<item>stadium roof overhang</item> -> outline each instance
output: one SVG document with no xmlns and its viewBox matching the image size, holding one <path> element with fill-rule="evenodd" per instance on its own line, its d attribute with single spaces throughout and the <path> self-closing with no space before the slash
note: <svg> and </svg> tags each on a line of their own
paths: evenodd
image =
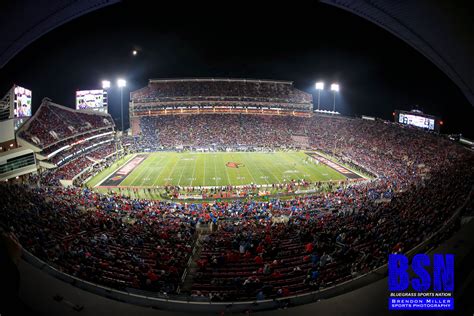
<svg viewBox="0 0 474 316">
<path fill-rule="evenodd" d="M 474 106 L 474 45 L 472 39 L 474 27 L 474 20 L 470 11 L 466 9 L 469 1 L 446 1 L 440 0 L 418 1 L 402 1 L 380 0 L 374 1 L 352 0 L 321 0 L 321 2 L 346 10 L 370 21 L 390 32 L 412 46 L 430 60 L 450 78 L 459 87 L 470 103 Z"/>
<path fill-rule="evenodd" d="M 120 0 L 80 0 L 76 1 L 54 0 L 17 0 L 13 1 L 0 1 L 0 69 L 4 67 L 11 59 L 23 49 L 34 41 L 50 31 L 70 21 L 83 15 L 112 4 L 120 2 Z"/>
<path fill-rule="evenodd" d="M 448 76 L 455 82 L 472 105 L 474 105 L 474 77 L 473 73 L 474 65 L 474 47 L 470 33 L 474 28 L 474 21 L 467 10 L 457 1 L 432 0 L 428 1 L 398 1 L 382 0 L 374 1 L 352 0 L 321 0 L 321 2 L 341 8 L 360 16 L 376 24 L 392 33 L 409 44 L 420 52 L 435 64 Z M 35 1 L 21 0 L 0 2 L 0 69 L 19 52 L 35 40 L 48 32 L 69 21 L 88 13 L 121 1 L 119 0 L 79 0 L 75 1 L 55 0 L 39 0 Z"/>
</svg>

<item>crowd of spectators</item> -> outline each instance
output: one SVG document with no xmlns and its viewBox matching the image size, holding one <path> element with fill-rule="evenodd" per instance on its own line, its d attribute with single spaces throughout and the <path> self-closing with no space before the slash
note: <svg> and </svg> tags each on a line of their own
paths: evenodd
<svg viewBox="0 0 474 316">
<path fill-rule="evenodd" d="M 80 183 L 80 180 L 87 179 L 86 175 L 91 173 L 87 171 L 94 171 L 93 167 L 99 168 L 114 158 L 109 159 L 118 149 L 115 141 L 100 144 L 83 151 L 71 158 L 57 168 L 43 170 L 39 175 L 31 177 L 32 182 L 47 186 L 56 186 L 60 185 L 60 180 L 76 180 L 79 174 L 80 176 L 75 183 Z"/>
<path fill-rule="evenodd" d="M 237 101 L 283 102 L 292 103 L 306 103 L 308 106 L 312 101 L 312 95 L 304 92 L 295 88 L 292 83 L 271 81 L 219 79 L 201 80 L 184 80 L 157 80 L 150 82 L 148 86 L 132 92 L 131 97 L 133 102 L 160 101 L 169 101 L 174 100 L 178 101 L 191 100 L 207 100 L 222 101 L 226 100 Z"/>
<path fill-rule="evenodd" d="M 286 207 L 287 222 L 275 221 L 275 214 L 281 214 L 281 204 L 261 206 L 257 204 L 244 206 L 242 215 L 231 211 L 221 213 L 218 218 L 230 218 L 219 225 L 217 231 L 209 235 L 204 241 L 203 251 L 199 261 L 200 271 L 194 279 L 192 294 L 227 301 L 239 296 L 242 300 L 272 298 L 304 293 L 310 291 L 325 288 L 368 272 L 386 263 L 389 254 L 404 252 L 419 244 L 440 228 L 467 197 L 474 181 L 464 178 L 465 170 L 469 170 L 471 178 L 473 174 L 472 165 L 463 162 L 455 167 L 451 165 L 439 171 L 421 185 L 412 185 L 409 190 L 396 195 L 391 202 L 375 203 L 368 198 L 371 187 L 351 187 L 324 198 L 303 198 L 289 201 Z"/>
<path fill-rule="evenodd" d="M 113 133 L 113 126 L 105 129 L 101 129 L 100 131 L 93 131 L 75 136 L 58 142 L 41 150 L 40 155 L 47 157 L 55 155 L 54 152 L 64 147 L 68 146 L 73 147 L 87 141 L 97 141 L 97 137 L 110 137 Z M 101 134 L 103 136 L 97 136 Z"/>
<path fill-rule="evenodd" d="M 141 139 L 142 147 L 155 148 L 175 148 L 181 146 L 196 148 L 213 146 L 220 147 L 250 146 L 259 147 L 267 147 L 284 146 L 291 147 L 295 144 L 290 136 L 305 134 L 305 127 L 301 123 L 306 122 L 304 118 L 292 116 L 270 116 L 231 114 L 201 114 L 199 115 L 184 115 L 145 117 L 140 118 Z"/>
<path fill-rule="evenodd" d="M 180 216 L 179 210 L 165 212 L 166 204 L 126 199 L 119 196 L 106 197 L 86 189 L 53 187 L 28 187 L 12 184 L 2 184 L 1 209 L 0 219 L 7 227 L 11 227 L 23 246 L 40 258 L 62 271 L 80 278 L 108 286 L 122 289 L 132 288 L 171 293 L 176 290 L 192 249 L 196 221 Z M 21 212 L 12 212 L 12 207 Z"/>
<path fill-rule="evenodd" d="M 70 145 L 70 147 L 62 151 L 48 159 L 48 161 L 59 166 L 74 158 L 84 154 L 91 150 L 95 150 L 97 146 L 101 146 L 105 143 L 115 143 L 114 137 L 106 136 L 105 137 L 95 138 L 90 140 L 84 141 L 78 144 Z"/>
<path fill-rule="evenodd" d="M 55 170 L 54 171 L 55 177 L 58 179 L 72 180 L 77 174 L 101 160 L 112 154 L 116 151 L 116 146 L 114 142 L 95 147 L 91 151 L 84 153 L 78 157 L 69 161 L 65 164 Z"/>
<path fill-rule="evenodd" d="M 20 137 L 45 150 L 47 147 L 67 138 L 80 134 L 86 133 L 93 130 L 106 129 L 113 127 L 113 121 L 109 115 L 94 113 L 79 112 L 65 107 L 54 104 L 47 100 L 44 100 L 34 117 L 30 120 L 20 129 L 19 134 Z"/>
<path fill-rule="evenodd" d="M 331 153 L 340 160 L 359 165 L 377 175 L 377 179 L 337 187 L 331 192 L 296 197 L 289 200 L 271 199 L 265 202 L 246 200 L 206 203 L 178 203 L 129 198 L 118 194 L 102 194 L 75 187 L 67 188 L 48 186 L 1 184 L 0 221 L 13 229 L 26 249 L 62 271 L 89 281 L 121 289 L 138 289 L 177 294 L 182 275 L 196 239 L 195 228 L 198 223 L 207 223 L 216 228 L 202 240 L 200 257 L 196 262 L 199 267 L 189 293 L 194 299 L 221 301 L 283 297 L 327 287 L 370 271 L 387 262 L 388 254 L 407 251 L 426 239 L 446 222 L 470 195 L 474 182 L 474 154 L 441 136 L 387 122 L 337 117 L 315 116 L 311 118 L 228 115 L 198 115 L 150 118 L 142 121 L 142 140 L 154 146 L 172 147 L 182 145 L 197 147 L 215 143 L 225 146 L 245 145 L 264 146 L 292 146 L 291 135 L 305 135 L 313 148 Z M 81 159 L 61 172 L 82 163 Z"/>
</svg>

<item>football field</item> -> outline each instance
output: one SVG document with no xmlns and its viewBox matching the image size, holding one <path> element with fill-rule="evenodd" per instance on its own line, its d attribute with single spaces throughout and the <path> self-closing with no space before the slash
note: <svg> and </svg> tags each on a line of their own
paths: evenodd
<svg viewBox="0 0 474 316">
<path fill-rule="evenodd" d="M 148 154 L 138 154 L 130 158 L 114 171 L 108 171 L 109 175 L 102 176 L 102 180 L 95 185 L 99 187 L 160 187 L 168 185 L 174 185 L 187 187 L 262 184 L 274 184 L 303 179 L 311 182 L 337 180 L 343 180 L 347 178 L 334 169 L 322 163 L 317 163 L 304 152 L 272 152 L 268 153 L 252 152 L 208 152 L 204 153 L 192 152 L 179 153 L 175 152 L 157 152 Z"/>
</svg>

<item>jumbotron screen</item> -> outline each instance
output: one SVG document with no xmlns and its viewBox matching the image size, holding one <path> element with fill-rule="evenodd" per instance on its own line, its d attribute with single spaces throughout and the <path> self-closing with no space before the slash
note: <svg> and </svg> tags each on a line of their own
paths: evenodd
<svg viewBox="0 0 474 316">
<path fill-rule="evenodd" d="M 84 90 L 76 91 L 76 109 L 80 110 L 84 110 L 91 109 L 96 110 L 107 106 L 106 91 L 101 89 L 97 90 Z"/>
<path fill-rule="evenodd" d="M 19 86 L 14 86 L 14 107 L 13 109 L 15 118 L 30 117 L 32 114 L 32 91 Z"/>
<path fill-rule="evenodd" d="M 423 116 L 416 115 L 412 114 L 403 113 L 399 113 L 399 123 L 410 125 L 431 130 L 435 130 L 435 119 Z"/>
</svg>

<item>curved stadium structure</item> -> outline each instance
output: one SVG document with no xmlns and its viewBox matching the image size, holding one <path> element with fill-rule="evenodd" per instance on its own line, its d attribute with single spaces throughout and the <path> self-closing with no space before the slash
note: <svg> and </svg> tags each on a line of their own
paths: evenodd
<svg viewBox="0 0 474 316">
<path fill-rule="evenodd" d="M 115 137 L 113 122 L 108 115 L 71 111 L 45 100 L 37 113 L 18 133 L 19 138 L 44 158 L 40 163 L 47 170 L 20 183 L 2 183 L 1 221 L 13 229 L 26 250 L 64 274 L 102 286 L 138 295 L 193 301 L 225 302 L 276 299 L 281 302 L 298 295 L 322 291 L 352 280 L 384 266 L 390 253 L 405 253 L 426 241 L 441 237 L 440 230 L 448 230 L 460 207 L 472 197 L 474 153 L 440 135 L 377 119 L 373 120 L 312 113 L 312 96 L 296 89 L 291 82 L 241 79 L 174 79 L 149 81 L 149 86 L 131 93 L 130 117 L 133 136 Z M 225 153 L 232 155 L 254 155 L 246 163 L 216 158 Z M 250 174 L 262 173 L 261 184 L 235 173 L 246 171 Z M 211 165 L 200 167 L 198 155 L 211 155 L 203 162 Z M 187 169 L 192 170 L 189 182 L 182 182 Z M 202 168 L 202 184 L 193 185 Z M 101 188 L 110 179 L 117 184 Z M 185 200 L 187 193 L 200 200 Z M 133 181 L 142 181 L 145 185 L 135 186 Z M 165 155 L 173 155 L 169 162 L 164 160 Z"/>
<path fill-rule="evenodd" d="M 54 103 L 49 99 L 45 98 L 33 117 L 24 124 L 17 132 L 17 141 L 23 147 L 30 148 L 35 152 L 39 166 L 43 169 L 42 178 L 49 184 L 59 185 L 60 180 L 64 185 L 70 185 L 75 180 L 85 176 L 101 161 L 107 160 L 118 151 L 115 145 L 115 133 L 113 120 L 110 115 L 97 112 L 80 112 Z"/>
<path fill-rule="evenodd" d="M 305 113 L 312 111 L 312 95 L 295 88 L 292 82 L 286 81 L 221 78 L 196 78 L 192 79 L 150 79 L 148 86 L 131 93 L 131 116 L 145 116 L 153 114 L 166 114 L 187 113 L 183 110 L 194 110 L 204 113 L 212 112 L 216 109 L 223 113 L 242 111 L 249 113 L 264 113 L 278 114 L 280 110 L 284 112 L 291 111 Z"/>
</svg>

